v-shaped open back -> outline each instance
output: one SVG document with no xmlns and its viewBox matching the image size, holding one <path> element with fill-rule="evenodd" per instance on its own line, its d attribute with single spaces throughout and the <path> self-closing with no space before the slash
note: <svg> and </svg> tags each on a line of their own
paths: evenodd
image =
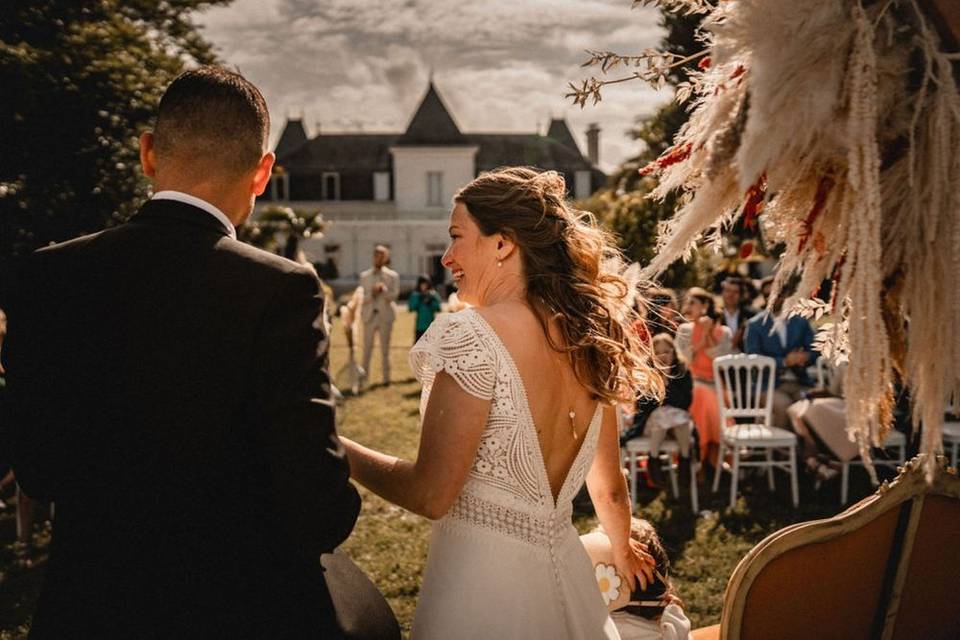
<svg viewBox="0 0 960 640">
<path fill-rule="evenodd" d="M 576 468 L 583 455 L 593 455 L 596 432 L 601 422 L 602 412 L 602 404 L 597 402 L 588 426 L 579 442 L 576 453 L 562 475 L 562 480 L 556 490 L 550 480 L 546 459 L 540 440 L 526 386 L 515 360 L 498 333 L 477 310 L 469 310 L 478 318 L 498 348 L 502 351 L 503 361 L 514 378 L 521 396 L 518 408 L 536 453 L 546 493 L 544 497 L 549 496 L 555 509 L 560 499 L 567 491 L 572 469 Z"/>
<path fill-rule="evenodd" d="M 619 637 L 599 591 L 592 566 L 572 521 L 572 499 L 582 484 L 597 448 L 603 411 L 599 403 L 568 467 L 553 469 L 556 477 L 564 470 L 563 479 L 556 491 L 552 489 L 523 379 L 510 352 L 488 322 L 475 310 L 440 315 L 409 353 L 413 372 L 422 383 L 421 412 L 427 411 L 430 395 L 440 371 L 452 378 L 462 391 L 489 402 L 489 410 L 469 474 L 452 506 L 433 528 L 428 559 L 412 635 L 422 639 L 460 637 L 471 630 L 482 629 L 484 637 L 527 638 L 533 628 L 539 637 L 563 640 Z M 450 412 L 441 428 L 458 429 L 457 412 Z M 479 597 L 462 599 L 463 584 L 468 584 Z M 571 456 L 573 445 L 567 440 L 563 453 Z M 557 437 L 568 437 L 568 429 L 558 429 Z"/>
</svg>

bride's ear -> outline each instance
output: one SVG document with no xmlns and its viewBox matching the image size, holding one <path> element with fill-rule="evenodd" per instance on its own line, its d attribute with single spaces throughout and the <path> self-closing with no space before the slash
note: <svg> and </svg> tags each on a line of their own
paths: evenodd
<svg viewBox="0 0 960 640">
<path fill-rule="evenodd" d="M 505 233 L 499 233 L 497 236 L 497 252 L 498 260 L 503 261 L 513 254 L 517 247 L 515 242 L 512 237 Z"/>
</svg>

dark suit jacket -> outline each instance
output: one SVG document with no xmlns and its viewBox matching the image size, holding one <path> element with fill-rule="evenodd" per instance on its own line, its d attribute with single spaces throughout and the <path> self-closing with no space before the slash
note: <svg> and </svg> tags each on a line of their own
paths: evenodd
<svg viewBox="0 0 960 640">
<path fill-rule="evenodd" d="M 787 369 L 784 358 L 793 350 L 800 349 L 808 353 L 808 366 L 816 362 L 817 354 L 813 348 L 814 331 L 809 321 L 798 315 L 790 316 L 786 321 L 786 347 L 781 343 L 778 334 L 774 330 L 774 316 L 768 312 L 760 312 L 748 322 L 744 342 L 744 353 L 769 356 L 776 360 L 777 374 L 776 385 L 779 386 L 783 374 Z M 790 368 L 802 385 L 813 386 L 814 382 L 807 372 L 806 367 L 797 366 Z"/>
<path fill-rule="evenodd" d="M 9 337 L 3 354 L 8 373 L 6 433 L 18 481 L 28 495 L 57 502 L 50 560 L 31 638 L 298 638 L 338 636 L 319 558 L 348 537 L 359 511 L 359 496 L 348 480 L 348 464 L 335 432 L 326 362 L 327 338 L 322 318 L 323 300 L 316 275 L 301 266 L 231 239 L 218 221 L 204 211 L 177 201 L 150 201 L 128 224 L 38 251 L 26 263 L 20 289 L 9 308 Z"/>
</svg>

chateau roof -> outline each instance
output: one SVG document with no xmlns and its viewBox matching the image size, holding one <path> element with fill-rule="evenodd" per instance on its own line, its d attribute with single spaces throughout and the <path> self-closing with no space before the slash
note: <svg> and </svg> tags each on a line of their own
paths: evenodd
<svg viewBox="0 0 960 640">
<path fill-rule="evenodd" d="M 291 152 L 306 142 L 308 138 L 301 119 L 289 119 L 286 123 L 276 147 L 275 152 L 278 157 Z"/>
<path fill-rule="evenodd" d="M 546 136 L 573 150 L 580 156 L 581 152 L 575 140 L 566 123 L 565 119 L 551 119 L 551 121 Z"/>
<path fill-rule="evenodd" d="M 408 146 L 474 145 L 479 147 L 476 159 L 476 170 L 483 171 L 506 165 L 525 165 L 565 171 L 588 170 L 599 173 L 581 153 L 564 119 L 552 119 L 547 135 L 507 133 L 462 133 L 443 103 L 432 81 L 418 109 L 404 133 L 364 133 L 320 134 L 308 140 L 300 119 L 288 120 L 276 148 L 278 163 L 290 171 L 390 171 L 392 167 L 391 146 Z"/>
<path fill-rule="evenodd" d="M 506 165 L 527 165 L 547 169 L 591 169 L 590 164 L 580 153 L 552 139 L 535 134 L 513 134 L 480 133 L 465 135 L 470 144 L 477 144 L 480 148 L 476 159 L 477 169 L 483 171 Z"/>
<path fill-rule="evenodd" d="M 389 149 L 397 143 L 399 135 L 395 134 L 322 134 L 316 136 L 290 153 L 284 154 L 277 152 L 278 163 L 286 168 L 338 171 L 347 170 L 389 171 L 391 167 L 391 159 Z"/>
<path fill-rule="evenodd" d="M 399 145 L 417 145 L 421 146 L 444 145 L 463 145 L 467 143 L 458 126 L 444 104 L 432 81 L 431 80 L 426 94 L 403 135 L 395 143 Z"/>
</svg>

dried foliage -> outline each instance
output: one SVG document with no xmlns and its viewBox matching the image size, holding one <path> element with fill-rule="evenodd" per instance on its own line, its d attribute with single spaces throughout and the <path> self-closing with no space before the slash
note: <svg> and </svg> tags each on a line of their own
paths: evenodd
<svg viewBox="0 0 960 640">
<path fill-rule="evenodd" d="M 643 275 L 654 277 L 706 239 L 713 239 L 739 219 L 758 219 L 768 241 L 785 245 L 772 300 L 793 275 L 800 274 L 800 287 L 787 304 L 805 315 L 824 316 L 826 308 L 800 301 L 815 294 L 823 281 L 832 281 L 830 306 L 832 321 L 817 339 L 824 354 L 850 358 L 844 381 L 849 433 L 869 460 L 869 446 L 881 444 L 890 427 L 894 382 L 898 377 L 912 394 L 915 428 L 923 424 L 922 452 L 939 452 L 945 403 L 960 392 L 960 289 L 954 284 L 960 269 L 960 106 L 955 65 L 957 54 L 947 54 L 930 18 L 916 0 L 891 0 L 866 6 L 858 0 L 741 0 L 717 4 L 704 19 L 704 62 L 682 92 L 691 100 L 692 115 L 669 149 L 646 170 L 661 178 L 653 197 L 666 198 L 679 191 L 685 201 L 665 227 L 658 253 Z M 704 2 L 677 0 L 658 4 L 679 11 L 702 11 Z"/>
</svg>

